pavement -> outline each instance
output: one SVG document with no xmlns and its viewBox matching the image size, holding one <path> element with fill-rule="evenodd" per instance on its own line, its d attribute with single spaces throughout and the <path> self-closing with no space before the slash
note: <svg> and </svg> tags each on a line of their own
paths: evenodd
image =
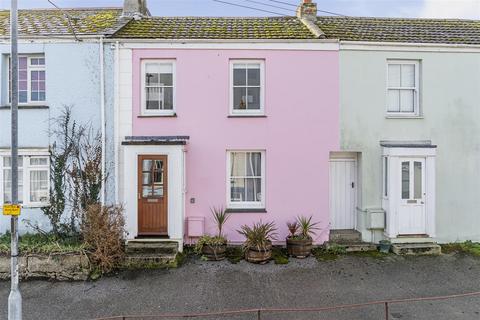
<svg viewBox="0 0 480 320">
<path fill-rule="evenodd" d="M 272 262 L 266 265 L 255 265 L 242 261 L 236 265 L 229 262 L 209 262 L 191 257 L 181 268 L 166 270 L 127 271 L 92 282 L 67 282 L 27 281 L 21 283 L 24 319 L 46 320 L 65 319 L 93 319 L 110 316 L 127 315 L 156 315 L 164 313 L 207 312 L 236 309 L 263 308 L 305 308 L 369 302 L 376 300 L 438 296 L 480 291 L 480 258 L 453 253 L 452 255 L 412 257 L 389 256 L 381 259 L 372 257 L 344 256 L 337 260 L 320 262 L 313 258 L 301 260 L 291 259 L 287 265 L 276 265 Z M 390 319 L 397 320 L 418 319 L 447 320 L 480 319 L 480 296 L 433 302 L 418 302 L 390 306 Z M 384 319 L 384 306 L 369 306 L 360 308 L 321 313 L 262 314 L 262 320 L 293 319 L 322 319 L 361 320 Z M 9 282 L 0 282 L 0 319 L 7 319 L 7 300 L 9 292 Z M 257 319 L 255 313 L 250 315 L 209 318 L 205 317 L 198 319 Z"/>
</svg>

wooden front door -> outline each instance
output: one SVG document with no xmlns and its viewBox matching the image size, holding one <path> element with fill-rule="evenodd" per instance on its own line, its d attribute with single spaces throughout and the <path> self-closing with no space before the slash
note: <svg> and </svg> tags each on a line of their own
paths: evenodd
<svg viewBox="0 0 480 320">
<path fill-rule="evenodd" d="M 138 235 L 168 235 L 168 178 L 167 155 L 140 155 L 138 158 Z"/>
</svg>

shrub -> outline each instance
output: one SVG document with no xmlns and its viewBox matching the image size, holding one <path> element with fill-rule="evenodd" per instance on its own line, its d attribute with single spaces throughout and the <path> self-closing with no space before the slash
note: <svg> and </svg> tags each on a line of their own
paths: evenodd
<svg viewBox="0 0 480 320">
<path fill-rule="evenodd" d="M 103 273 L 108 273 L 115 269 L 122 262 L 124 255 L 125 222 L 122 207 L 114 206 L 102 206 L 99 204 L 95 204 L 88 207 L 84 214 L 84 218 L 81 223 L 81 232 L 91 261 L 95 268 Z"/>
<path fill-rule="evenodd" d="M 201 254 L 204 246 L 208 246 L 214 248 L 215 248 L 226 245 L 227 241 L 224 237 L 217 236 L 203 235 L 203 236 L 199 238 L 195 245 L 194 251 L 198 254 Z"/>
<path fill-rule="evenodd" d="M 289 228 L 290 234 L 288 237 L 293 239 L 300 240 L 311 240 L 314 234 L 316 234 L 315 231 L 321 229 L 316 226 L 320 223 L 316 222 L 312 222 L 312 216 L 308 217 L 302 216 L 298 216 L 296 221 L 292 222 L 287 222 L 287 227 Z"/>
<path fill-rule="evenodd" d="M 213 218 L 217 228 L 217 235 L 215 236 L 208 235 L 204 235 L 197 240 L 194 251 L 198 254 L 201 254 L 204 246 L 208 246 L 215 250 L 219 247 L 227 245 L 227 240 L 222 231 L 225 224 L 228 220 L 230 218 L 230 214 L 225 210 L 221 207 L 219 208 L 212 208 L 211 210 Z"/>
<path fill-rule="evenodd" d="M 255 248 L 259 251 L 265 251 L 268 246 L 272 241 L 276 239 L 276 228 L 274 222 L 264 223 L 260 222 L 255 223 L 251 228 L 247 225 L 243 225 L 238 232 L 243 235 L 246 239 L 243 245 L 244 249 L 247 250 L 251 248 Z"/>
</svg>

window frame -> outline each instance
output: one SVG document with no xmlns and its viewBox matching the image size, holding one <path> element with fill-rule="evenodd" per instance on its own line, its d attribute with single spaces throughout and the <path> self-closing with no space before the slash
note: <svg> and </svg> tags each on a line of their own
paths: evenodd
<svg viewBox="0 0 480 320">
<path fill-rule="evenodd" d="M 18 102 L 18 106 L 43 106 L 47 104 L 47 81 L 46 58 L 44 54 L 19 54 L 18 58 L 27 58 L 27 102 Z M 32 91 L 31 90 L 31 71 L 45 71 L 45 100 L 41 101 L 32 101 L 31 98 Z M 10 84 L 11 80 L 11 58 L 12 57 L 8 56 L 7 63 L 7 97 L 7 104 L 11 106 L 11 88 Z M 37 59 L 39 58 L 43 58 L 45 62 L 43 66 L 37 65 L 31 65 L 31 59 Z"/>
<path fill-rule="evenodd" d="M 386 200 L 388 199 L 389 191 L 389 190 L 388 186 L 390 177 L 389 176 L 389 157 L 385 156 L 382 156 L 382 166 L 383 170 L 382 179 L 382 198 Z"/>
<path fill-rule="evenodd" d="M 229 89 L 230 93 L 229 114 L 231 116 L 243 116 L 247 117 L 252 116 L 264 116 L 265 114 L 265 59 L 231 59 L 229 64 L 230 74 L 230 82 Z M 234 75 L 234 64 L 260 64 L 260 108 L 256 110 L 257 109 L 246 109 L 242 110 L 234 109 L 234 83 L 233 79 Z"/>
<path fill-rule="evenodd" d="M 49 195 L 51 183 L 50 168 L 50 157 L 47 151 L 30 152 L 22 151 L 20 150 L 18 155 L 23 157 L 23 165 L 22 169 L 23 187 L 22 191 L 23 193 L 23 200 L 22 207 L 27 207 L 38 208 L 45 207 L 50 205 L 49 200 Z M 34 171 L 47 171 L 47 187 L 48 193 L 46 202 L 36 202 L 30 201 L 31 192 L 30 183 L 30 173 Z M 3 207 L 4 203 L 4 178 L 3 174 L 4 168 L 4 157 L 10 157 L 11 155 L 9 151 L 6 152 L 0 152 L 0 207 Z M 30 165 L 30 158 L 47 158 L 47 165 Z"/>
<path fill-rule="evenodd" d="M 176 59 L 164 59 L 158 58 L 160 59 L 141 59 L 141 97 L 140 116 L 172 116 L 176 115 Z M 172 103 L 172 109 L 170 110 L 161 109 L 157 110 L 148 110 L 146 107 L 146 90 L 145 67 L 147 63 L 172 64 L 172 92 L 173 96 Z"/>
<path fill-rule="evenodd" d="M 421 117 L 420 106 L 420 66 L 421 60 L 395 59 L 387 59 L 386 64 L 386 75 L 385 106 L 385 110 L 387 117 L 406 118 Z M 414 75 L 415 87 L 389 87 L 389 65 L 414 65 L 415 77 Z M 389 90 L 413 90 L 414 96 L 414 112 L 390 111 L 388 109 L 389 107 L 388 102 Z"/>
<path fill-rule="evenodd" d="M 265 167 L 266 161 L 265 157 L 266 151 L 263 149 L 253 150 L 237 149 L 227 150 L 226 161 L 226 197 L 227 209 L 266 209 L 266 165 Z M 235 202 L 231 201 L 231 157 L 232 153 L 261 153 L 261 179 L 262 197 L 261 201 L 251 201 Z"/>
</svg>

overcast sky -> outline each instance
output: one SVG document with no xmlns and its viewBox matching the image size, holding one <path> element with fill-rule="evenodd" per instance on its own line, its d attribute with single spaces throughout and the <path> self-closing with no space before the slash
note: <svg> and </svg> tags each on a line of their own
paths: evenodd
<svg viewBox="0 0 480 320">
<path fill-rule="evenodd" d="M 480 19 L 480 0 L 316 0 L 319 9 L 354 16 L 416 17 L 455 18 Z M 176 16 L 262 16 L 275 14 L 245 8 L 237 7 L 209 0 L 148 0 L 148 5 L 153 15 Z M 293 14 L 294 6 L 283 4 L 270 0 L 221 0 L 223 1 L 288 15 Z M 71 7 L 92 6 L 97 7 L 102 6 L 117 7 L 123 5 L 123 0 L 53 0 L 58 6 L 66 8 Z M 18 0 L 19 8 L 48 8 L 52 7 L 47 0 Z M 10 0 L 0 0 L 0 8 L 9 10 Z M 279 0 L 294 5 L 298 4 L 301 0 Z M 272 6 L 282 7 L 277 8 Z M 258 4 L 265 3 L 265 5 Z"/>
</svg>

